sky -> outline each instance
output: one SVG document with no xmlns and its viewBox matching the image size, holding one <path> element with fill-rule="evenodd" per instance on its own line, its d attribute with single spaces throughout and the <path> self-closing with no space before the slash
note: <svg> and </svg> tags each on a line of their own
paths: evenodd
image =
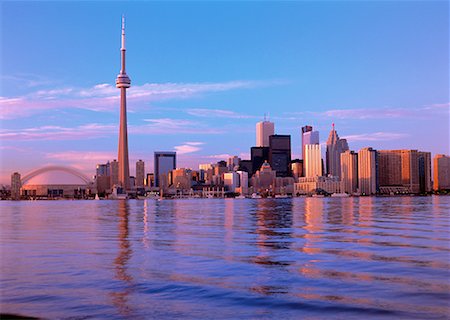
<svg viewBox="0 0 450 320">
<path fill-rule="evenodd" d="M 11 172 L 18 171 L 23 175 L 45 165 L 65 165 L 73 167 L 90 176 L 95 175 L 95 165 L 117 158 L 119 110 L 119 89 L 115 88 L 115 79 L 120 69 L 120 38 L 122 13 L 126 18 L 127 72 L 132 81 L 127 98 L 130 170 L 134 175 L 136 159 L 146 161 L 146 172 L 153 172 L 153 151 L 177 151 L 177 167 L 198 168 L 199 163 L 217 162 L 235 154 L 248 160 L 250 147 L 255 146 L 255 124 L 267 115 L 275 124 L 276 134 L 291 134 L 293 158 L 301 156 L 300 127 L 309 124 L 319 131 L 321 142 L 325 142 L 333 122 L 340 137 L 347 138 L 351 151 L 370 146 L 376 149 L 410 149 L 449 154 L 449 1 L 363 1 L 208 1 L 127 2 L 105 1 L 48 2 L 1 1 L 0 100 L 0 183 L 9 184 Z"/>
</svg>

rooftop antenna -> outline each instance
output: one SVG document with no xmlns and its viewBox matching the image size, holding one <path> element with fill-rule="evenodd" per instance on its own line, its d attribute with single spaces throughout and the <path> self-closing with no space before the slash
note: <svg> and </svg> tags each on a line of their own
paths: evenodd
<svg viewBox="0 0 450 320">
<path fill-rule="evenodd" d="M 335 128 L 335 123 L 333 121 L 332 125 L 332 129 L 334 132 Z"/>
</svg>

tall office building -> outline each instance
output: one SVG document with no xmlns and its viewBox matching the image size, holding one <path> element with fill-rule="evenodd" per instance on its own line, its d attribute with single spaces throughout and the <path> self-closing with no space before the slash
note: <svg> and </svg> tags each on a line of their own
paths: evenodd
<svg viewBox="0 0 450 320">
<path fill-rule="evenodd" d="M 290 176 L 291 148 L 291 139 L 290 135 L 271 135 L 269 138 L 269 162 L 271 166 L 272 170 L 276 170 L 276 177 L 285 177 Z"/>
<path fill-rule="evenodd" d="M 176 152 L 154 152 L 154 169 L 155 187 L 167 187 L 167 180 L 169 173 L 176 168 Z"/>
<path fill-rule="evenodd" d="M 418 159 L 419 165 L 418 163 L 419 171 L 419 189 L 421 194 L 427 193 L 432 191 L 431 170 L 431 153 L 429 152 L 425 152 L 419 151 L 418 154 Z"/>
<path fill-rule="evenodd" d="M 299 178 L 303 176 L 303 160 L 296 159 L 291 161 L 291 169 L 292 175 L 294 178 L 296 182 L 297 182 Z"/>
<path fill-rule="evenodd" d="M 344 192 L 350 194 L 357 192 L 358 184 L 358 154 L 353 151 L 348 150 L 340 154 L 341 180 L 341 192 Z"/>
<path fill-rule="evenodd" d="M 127 125 L 126 96 L 126 89 L 130 87 L 131 82 L 130 79 L 126 73 L 125 64 L 125 21 L 123 16 L 122 18 L 121 55 L 121 69 L 116 81 L 116 87 L 120 89 L 121 94 L 120 103 L 120 126 L 119 133 L 118 156 L 119 167 L 118 174 L 118 184 L 126 190 L 130 189 L 130 182 L 128 148 Z"/>
<path fill-rule="evenodd" d="M 301 128 L 302 134 L 302 159 L 305 159 L 305 145 L 310 144 L 319 144 L 319 132 L 317 131 L 313 131 L 313 127 L 308 125 L 305 126 Z"/>
<path fill-rule="evenodd" d="M 417 150 L 380 150 L 378 153 L 378 171 L 380 191 L 385 193 L 396 192 L 403 192 L 418 193 L 420 192 L 419 171 L 419 158 Z"/>
<path fill-rule="evenodd" d="M 269 161 L 269 147 L 252 147 L 251 150 L 251 169 L 252 167 L 251 175 L 255 174 L 261 167 L 265 161 Z"/>
<path fill-rule="evenodd" d="M 110 186 L 111 188 L 119 184 L 119 164 L 117 160 L 115 159 L 111 162 L 110 163 Z"/>
<path fill-rule="evenodd" d="M 137 188 L 141 188 L 144 186 L 145 174 L 145 165 L 144 161 L 140 160 L 139 159 L 136 163 L 136 176 L 135 185 Z"/>
<path fill-rule="evenodd" d="M 99 177 L 106 177 L 110 176 L 110 165 L 109 161 L 105 164 L 97 164 L 96 169 L 96 176 Z"/>
<path fill-rule="evenodd" d="M 348 145 L 346 139 L 340 139 L 335 129 L 334 122 L 326 144 L 326 171 L 328 175 L 336 176 L 340 177 L 341 173 L 341 165 L 340 161 L 341 157 L 340 158 L 341 153 L 345 152 L 345 151 L 349 150 Z"/>
<path fill-rule="evenodd" d="M 303 147 L 305 147 L 304 159 L 303 160 L 304 170 L 303 172 L 305 177 L 311 177 L 322 176 L 322 168 L 321 149 L 319 144 L 307 144 Z"/>
<path fill-rule="evenodd" d="M 435 191 L 442 190 L 450 190 L 450 156 L 442 154 L 438 154 L 433 158 L 434 170 L 434 183 L 433 187 Z"/>
<path fill-rule="evenodd" d="M 20 173 L 16 172 L 14 172 L 11 176 L 11 199 L 14 200 L 19 200 L 20 198 L 21 181 L 21 177 Z"/>
<path fill-rule="evenodd" d="M 258 122 L 256 125 L 256 146 L 259 147 L 269 147 L 269 137 L 274 134 L 274 123 L 269 121 L 263 120 L 265 121 Z"/>
<path fill-rule="evenodd" d="M 359 150 L 358 155 L 358 183 L 359 191 L 361 195 L 372 195 L 378 193 L 378 181 L 377 158 L 377 151 L 370 148 L 364 148 Z"/>
</svg>

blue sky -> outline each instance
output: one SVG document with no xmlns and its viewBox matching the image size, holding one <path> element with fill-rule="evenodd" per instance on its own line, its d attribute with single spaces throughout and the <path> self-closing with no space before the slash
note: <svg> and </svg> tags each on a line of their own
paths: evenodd
<svg viewBox="0 0 450 320">
<path fill-rule="evenodd" d="M 334 1 L 150 2 L 27 2 L 5 1 L 1 3 L 1 162 L 0 183 L 8 183 L 12 171 L 24 173 L 48 164 L 68 164 L 92 176 L 96 164 L 117 158 L 119 91 L 113 85 L 120 68 L 120 15 L 126 15 L 127 51 L 127 71 L 133 83 L 129 93 L 129 143 L 132 174 L 135 159 L 143 159 L 151 172 L 153 152 L 159 150 L 177 150 L 179 166 L 196 167 L 198 163 L 214 162 L 230 155 L 248 156 L 249 148 L 255 144 L 255 124 L 268 112 L 278 134 L 291 134 L 294 157 L 300 154 L 300 127 L 308 123 L 320 131 L 321 141 L 325 141 L 334 121 L 339 135 L 348 138 L 351 150 L 369 146 L 379 149 L 411 148 L 438 153 L 449 153 L 449 5 L 447 1 Z"/>
</svg>

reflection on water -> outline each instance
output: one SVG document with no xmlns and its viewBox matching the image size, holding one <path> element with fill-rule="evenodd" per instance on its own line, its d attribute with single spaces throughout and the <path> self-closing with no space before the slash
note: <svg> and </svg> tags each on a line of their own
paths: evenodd
<svg viewBox="0 0 450 320">
<path fill-rule="evenodd" d="M 446 318 L 450 312 L 450 235 L 450 197 L 412 197 L 372 198 L 313 198 L 242 200 L 225 199 L 158 201 L 85 201 L 1 202 L 1 259 L 0 282 L 1 312 L 48 318 L 87 317 L 109 319 L 140 318 L 277 318 L 318 318 L 360 319 L 401 318 L 405 319 Z"/>
</svg>

